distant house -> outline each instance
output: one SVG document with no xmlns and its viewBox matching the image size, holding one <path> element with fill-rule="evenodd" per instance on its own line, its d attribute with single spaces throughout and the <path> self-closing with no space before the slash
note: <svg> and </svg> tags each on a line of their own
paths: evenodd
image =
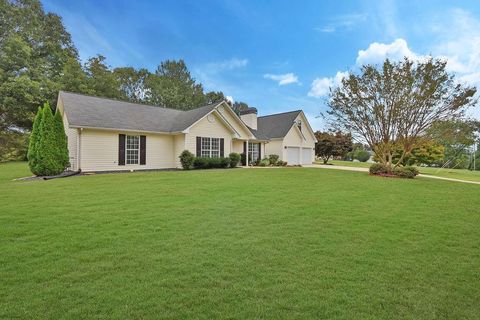
<svg viewBox="0 0 480 320">
<path fill-rule="evenodd" d="M 276 154 L 289 164 L 311 164 L 314 159 L 314 148 L 315 140 L 314 133 L 304 114 L 301 110 L 258 117 L 256 109 L 250 108 L 238 116 L 227 103 L 222 102 L 209 105 L 188 111 L 184 111 L 65 92 L 60 91 L 57 106 L 62 113 L 68 141 L 71 169 L 76 170 L 80 169 L 85 172 L 176 168 L 181 168 L 178 157 L 183 150 L 188 150 L 197 156 L 210 157 L 225 157 L 232 152 L 241 153 L 248 152 L 252 162 L 272 154 Z"/>
</svg>

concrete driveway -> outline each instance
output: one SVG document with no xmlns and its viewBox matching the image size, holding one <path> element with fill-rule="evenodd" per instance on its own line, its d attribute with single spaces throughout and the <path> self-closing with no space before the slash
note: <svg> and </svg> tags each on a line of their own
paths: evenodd
<svg viewBox="0 0 480 320">
<path fill-rule="evenodd" d="M 303 165 L 303 167 L 312 168 L 326 169 L 341 170 L 349 171 L 364 172 L 368 173 L 368 168 L 354 167 L 343 166 L 333 165 L 325 165 L 314 164 L 310 165 Z M 457 182 L 480 185 L 480 182 L 464 180 L 437 176 L 423 174 L 419 174 L 418 176 L 424 178 L 443 180 Z"/>
</svg>

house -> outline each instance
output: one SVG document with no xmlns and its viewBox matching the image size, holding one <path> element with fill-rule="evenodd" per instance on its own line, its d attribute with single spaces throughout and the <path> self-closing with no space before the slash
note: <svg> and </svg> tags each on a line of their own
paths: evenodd
<svg viewBox="0 0 480 320">
<path fill-rule="evenodd" d="M 251 108 L 243 112 L 238 116 L 226 102 L 212 104 L 189 111 L 183 111 L 65 92 L 60 91 L 57 106 L 62 114 L 67 137 L 70 160 L 72 170 L 81 170 L 85 172 L 177 168 L 181 167 L 178 157 L 183 150 L 188 150 L 197 156 L 212 157 L 227 157 L 231 152 L 244 153 L 247 149 L 252 162 L 272 154 L 277 154 L 281 160 L 286 161 L 290 164 L 311 164 L 314 158 L 314 148 L 315 140 L 314 133 L 304 114 L 301 110 L 258 117 L 256 109 Z"/>
</svg>

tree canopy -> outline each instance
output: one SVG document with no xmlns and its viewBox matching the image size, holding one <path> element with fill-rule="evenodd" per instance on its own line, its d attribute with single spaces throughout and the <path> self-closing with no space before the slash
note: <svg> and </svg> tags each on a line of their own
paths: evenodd
<svg viewBox="0 0 480 320">
<path fill-rule="evenodd" d="M 202 84 L 194 79 L 183 60 L 167 60 L 160 63 L 154 73 L 144 68 L 137 69 L 129 66 L 110 67 L 105 56 L 99 55 L 89 58 L 84 64 L 79 58 L 78 53 L 70 36 L 58 15 L 45 12 L 39 0 L 17 0 L 15 1 L 0 1 L 0 140 L 9 150 L 26 139 L 18 138 L 23 134 L 31 131 L 36 109 L 45 102 L 49 102 L 51 106 L 55 106 L 59 90 L 93 95 L 135 102 L 147 103 L 163 107 L 187 110 L 199 107 L 203 105 L 224 100 L 226 96 L 220 91 L 212 91 L 205 93 Z"/>
<path fill-rule="evenodd" d="M 403 160 L 415 147 L 421 137 L 427 134 L 428 129 L 436 122 L 460 118 L 468 107 L 473 106 L 476 102 L 474 96 L 477 89 L 457 83 L 452 75 L 446 71 L 446 61 L 430 59 L 425 61 L 415 62 L 405 58 L 402 62 L 392 62 L 387 59 L 381 67 L 370 65 L 363 66 L 359 74 L 349 74 L 338 87 L 332 89 L 328 102 L 329 109 L 328 114 L 332 123 L 335 127 L 352 133 L 360 140 L 365 141 L 375 153 L 380 162 L 391 169 L 401 164 Z M 397 147 L 403 151 L 397 161 L 392 158 Z"/>
<path fill-rule="evenodd" d="M 343 157 L 352 150 L 352 138 L 350 134 L 344 134 L 338 131 L 333 133 L 334 132 L 326 132 L 316 131 L 315 135 L 317 142 L 315 146 L 315 155 L 323 160 L 323 163 L 326 164 L 331 157 Z"/>
</svg>

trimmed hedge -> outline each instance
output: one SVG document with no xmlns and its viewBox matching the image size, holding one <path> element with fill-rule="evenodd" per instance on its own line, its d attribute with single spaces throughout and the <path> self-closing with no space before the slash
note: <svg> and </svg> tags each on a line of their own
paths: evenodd
<svg viewBox="0 0 480 320">
<path fill-rule="evenodd" d="M 228 168 L 230 164 L 230 158 L 218 158 L 200 157 L 196 157 L 193 162 L 193 167 L 196 169 L 203 169 L 222 168 Z"/>
<path fill-rule="evenodd" d="M 404 166 L 406 167 L 397 167 L 393 169 L 393 174 L 396 176 L 403 178 L 408 178 L 412 179 L 413 178 L 420 173 L 419 172 L 415 167 L 408 166 Z"/>
<path fill-rule="evenodd" d="M 375 163 L 371 165 L 369 169 L 370 174 L 377 175 L 386 174 L 388 173 L 388 169 L 386 165 L 379 163 Z"/>
<path fill-rule="evenodd" d="M 233 168 L 237 166 L 240 162 L 241 161 L 241 157 L 240 154 L 236 153 L 230 153 L 229 155 L 230 163 L 230 167 Z"/>
<path fill-rule="evenodd" d="M 190 151 L 186 150 L 183 150 L 179 157 L 181 165 L 184 170 L 188 170 L 191 169 L 194 163 L 195 157 Z"/>
<path fill-rule="evenodd" d="M 369 170 L 370 174 L 375 175 L 394 176 L 402 178 L 414 178 L 417 174 L 418 176 L 419 172 L 417 168 L 410 166 L 401 167 L 397 167 L 392 170 L 392 172 L 389 172 L 388 168 L 385 164 L 375 163 L 370 166 Z"/>
</svg>

